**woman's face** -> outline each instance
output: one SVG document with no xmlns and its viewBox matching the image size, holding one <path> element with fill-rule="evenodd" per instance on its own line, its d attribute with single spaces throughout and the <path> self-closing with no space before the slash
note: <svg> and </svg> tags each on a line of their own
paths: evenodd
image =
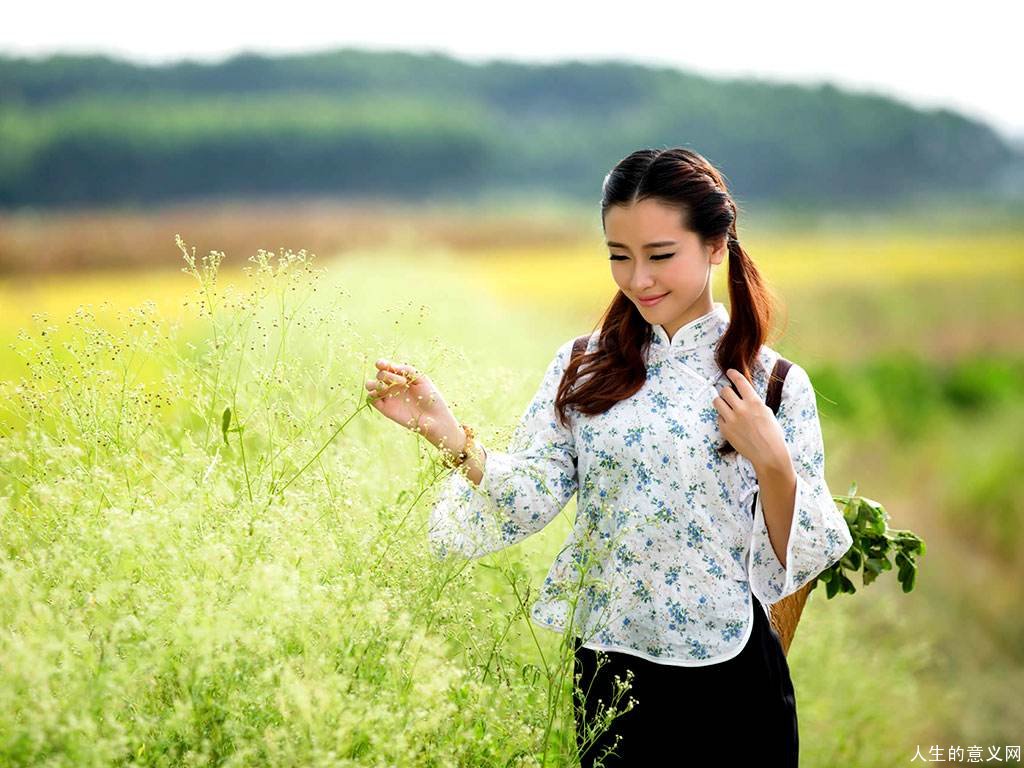
<svg viewBox="0 0 1024 768">
<path fill-rule="evenodd" d="M 627 206 L 614 205 L 605 213 L 604 224 L 613 278 L 621 291 L 634 303 L 647 322 L 663 325 L 670 337 L 680 326 L 713 310 L 710 279 L 711 265 L 722 263 L 726 253 L 726 235 L 716 243 L 703 243 L 696 233 L 683 227 L 681 209 L 653 199 L 646 199 Z M 641 299 L 664 296 L 654 304 L 645 304 Z"/>
</svg>

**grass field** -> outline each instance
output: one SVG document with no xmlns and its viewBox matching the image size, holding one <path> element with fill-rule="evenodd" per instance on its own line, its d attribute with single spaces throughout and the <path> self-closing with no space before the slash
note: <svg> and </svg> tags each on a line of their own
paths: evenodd
<svg viewBox="0 0 1024 768">
<path fill-rule="evenodd" d="M 432 447 L 364 405 L 362 384 L 380 356 L 411 362 L 429 373 L 455 411 L 491 445 L 503 445 L 557 345 L 594 327 L 613 286 L 598 233 L 559 246 L 353 249 L 336 259 L 268 258 L 247 277 L 244 258 L 232 252 L 216 273 L 183 274 L 182 259 L 159 271 L 15 274 L 0 281 L 0 379 L 4 379 L 0 484 L 0 765 L 570 765 L 573 739 L 561 636 L 530 626 L 523 609 L 571 527 L 574 502 L 546 529 L 521 544 L 468 565 L 438 564 L 426 549 L 425 518 L 439 472 Z M 1013 486 L 1022 473 L 1024 235 L 1014 231 L 924 233 L 897 220 L 884 227 L 833 226 L 813 232 L 743 231 L 744 244 L 783 301 L 785 333 L 772 345 L 807 369 L 818 391 L 832 492 L 844 494 L 855 480 L 860 493 L 884 502 L 895 528 L 911 528 L 929 543 L 913 593 L 902 594 L 893 574 L 832 600 L 814 590 L 788 657 L 797 689 L 802 766 L 892 766 L 910 762 L 917 748 L 1019 745 L 1024 721 L 1024 620 L 1019 611 L 1024 573 L 1024 508 Z M 727 302 L 723 272 L 716 277 L 715 299 Z"/>
</svg>

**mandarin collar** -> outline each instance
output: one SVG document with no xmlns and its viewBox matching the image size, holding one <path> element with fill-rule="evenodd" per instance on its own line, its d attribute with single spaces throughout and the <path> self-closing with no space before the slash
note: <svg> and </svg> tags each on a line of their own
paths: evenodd
<svg viewBox="0 0 1024 768">
<path fill-rule="evenodd" d="M 678 352 L 716 344 L 729 325 L 729 313 L 722 302 L 714 302 L 712 310 L 682 326 L 675 333 L 670 341 L 667 333 L 661 324 L 650 323 L 651 333 L 650 348 L 663 352 Z"/>
</svg>

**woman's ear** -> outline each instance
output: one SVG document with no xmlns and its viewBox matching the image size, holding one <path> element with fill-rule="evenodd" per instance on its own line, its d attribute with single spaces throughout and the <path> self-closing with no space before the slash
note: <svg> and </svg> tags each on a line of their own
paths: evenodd
<svg viewBox="0 0 1024 768">
<path fill-rule="evenodd" d="M 720 264 L 724 261 L 725 257 L 728 252 L 728 235 L 726 234 L 710 241 L 711 251 L 709 255 L 709 261 L 713 264 Z"/>
</svg>

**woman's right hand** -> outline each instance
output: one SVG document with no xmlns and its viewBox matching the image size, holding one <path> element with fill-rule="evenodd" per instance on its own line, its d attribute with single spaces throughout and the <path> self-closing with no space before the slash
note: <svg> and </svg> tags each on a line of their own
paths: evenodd
<svg viewBox="0 0 1024 768">
<path fill-rule="evenodd" d="M 461 445 L 452 445 L 463 434 L 457 420 L 450 410 L 443 397 L 426 374 L 407 364 L 397 364 L 385 359 L 376 360 L 377 373 L 376 378 L 365 381 L 365 386 L 369 390 L 368 399 L 376 410 L 402 426 L 420 433 L 436 446 L 440 446 L 442 440 L 456 452 L 461 449 Z"/>
</svg>

